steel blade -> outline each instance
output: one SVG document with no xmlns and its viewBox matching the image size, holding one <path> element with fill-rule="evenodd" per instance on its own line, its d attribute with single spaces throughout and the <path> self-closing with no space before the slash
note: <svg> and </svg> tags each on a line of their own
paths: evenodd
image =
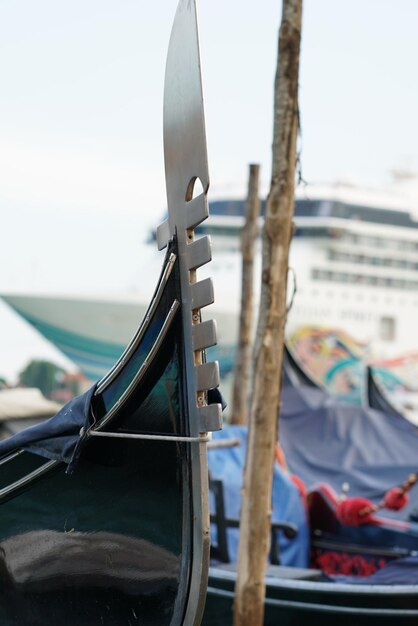
<svg viewBox="0 0 418 626">
<path fill-rule="evenodd" d="M 203 195 L 206 196 L 209 184 L 201 74 L 196 9 L 195 0 L 180 0 L 172 29 L 167 57 L 164 92 L 164 151 L 168 209 L 169 232 L 171 236 L 176 232 L 181 237 L 178 229 L 189 228 L 189 212 L 188 201 L 191 199 L 195 180 L 200 179 L 203 189 Z M 207 206 L 201 213 L 199 222 L 207 217 Z"/>
</svg>

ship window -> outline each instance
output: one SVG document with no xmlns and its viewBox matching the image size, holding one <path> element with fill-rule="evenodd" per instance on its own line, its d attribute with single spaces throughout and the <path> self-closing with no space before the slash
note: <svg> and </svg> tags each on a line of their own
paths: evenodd
<svg viewBox="0 0 418 626">
<path fill-rule="evenodd" d="M 389 316 L 385 316 L 380 319 L 380 338 L 384 341 L 393 341 L 395 338 L 395 319 Z"/>
<path fill-rule="evenodd" d="M 418 288 L 418 281 L 413 281 L 382 276 L 363 274 L 354 274 L 342 272 L 336 272 L 320 269 L 313 269 L 310 274 L 314 280 L 321 280 L 362 285 L 382 286 L 388 288 L 394 289 L 415 290 Z"/>
</svg>

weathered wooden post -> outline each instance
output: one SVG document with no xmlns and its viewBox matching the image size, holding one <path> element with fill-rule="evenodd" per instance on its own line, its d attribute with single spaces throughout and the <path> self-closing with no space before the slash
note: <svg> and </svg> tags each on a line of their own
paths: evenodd
<svg viewBox="0 0 418 626">
<path fill-rule="evenodd" d="M 253 344 L 252 340 L 253 326 L 253 311 L 254 303 L 253 290 L 254 260 L 255 248 L 258 232 L 258 219 L 260 211 L 259 188 L 259 174 L 260 166 L 256 164 L 250 164 L 249 169 L 248 192 L 245 211 L 245 223 L 241 237 L 242 267 L 242 277 L 241 300 L 239 331 L 234 377 L 231 424 L 246 424 L 248 420 L 248 409 L 251 355 Z"/>
<path fill-rule="evenodd" d="M 279 52 L 275 83 L 274 120 L 274 132 L 272 152 L 272 173 L 270 191 L 267 199 L 263 241 L 262 282 L 259 315 L 256 339 L 254 367 L 255 371 L 246 464 L 243 489 L 238 562 L 238 571 L 234 609 L 234 626 L 261 626 L 263 622 L 265 590 L 264 577 L 269 544 L 271 513 L 272 474 L 279 410 L 285 322 L 286 318 L 286 294 L 289 245 L 291 241 L 298 123 L 298 78 L 301 31 L 302 0 L 283 0 L 282 20 L 279 35 Z"/>
</svg>

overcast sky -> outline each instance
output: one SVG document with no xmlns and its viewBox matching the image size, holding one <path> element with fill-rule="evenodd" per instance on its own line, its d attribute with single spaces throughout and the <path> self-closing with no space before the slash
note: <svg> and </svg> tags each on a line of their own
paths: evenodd
<svg viewBox="0 0 418 626">
<path fill-rule="evenodd" d="M 142 244 L 150 227 L 158 223 L 165 206 L 162 130 L 163 84 L 166 52 L 177 0 L 2 0 L 0 6 L 0 206 L 2 222 L 0 232 L 0 290 L 51 292 L 134 290 L 140 276 Z M 304 0 L 300 88 L 303 177 L 311 183 L 350 179 L 367 186 L 387 183 L 391 168 L 418 169 L 417 113 L 418 1 L 408 0 Z M 261 162 L 264 188 L 268 187 L 271 157 L 273 89 L 281 0 L 200 0 L 198 7 L 212 199 L 245 192 L 248 162 Z"/>
</svg>

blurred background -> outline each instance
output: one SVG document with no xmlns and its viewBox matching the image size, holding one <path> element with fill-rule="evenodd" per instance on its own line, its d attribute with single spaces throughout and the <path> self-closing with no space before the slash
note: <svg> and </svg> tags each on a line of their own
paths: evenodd
<svg viewBox="0 0 418 626">
<path fill-rule="evenodd" d="M 144 271 L 151 286 L 158 278 L 155 245 L 149 245 L 150 235 L 166 210 L 162 128 L 164 69 L 170 31 L 177 0 L 151 2 L 100 0 L 63 2 L 22 0 L 0 3 L 0 210 L 0 293 L 125 297 L 144 291 Z M 300 88 L 301 135 L 300 144 L 303 191 L 309 197 L 310 185 L 343 183 L 353 187 L 392 190 L 395 184 L 408 209 L 418 213 L 418 155 L 417 130 L 418 90 L 416 80 L 418 4 L 413 0 L 345 0 L 304 0 Z M 260 162 L 262 195 L 268 191 L 271 155 L 274 81 L 281 3 L 277 0 L 200 0 L 198 9 L 211 188 L 209 199 L 245 198 L 248 162 Z M 13 386 L 32 360 L 52 362 L 57 368 L 56 378 L 62 388 L 63 372 L 70 374 L 68 389 L 75 389 L 76 366 L 0 300 L 0 379 Z"/>
</svg>

